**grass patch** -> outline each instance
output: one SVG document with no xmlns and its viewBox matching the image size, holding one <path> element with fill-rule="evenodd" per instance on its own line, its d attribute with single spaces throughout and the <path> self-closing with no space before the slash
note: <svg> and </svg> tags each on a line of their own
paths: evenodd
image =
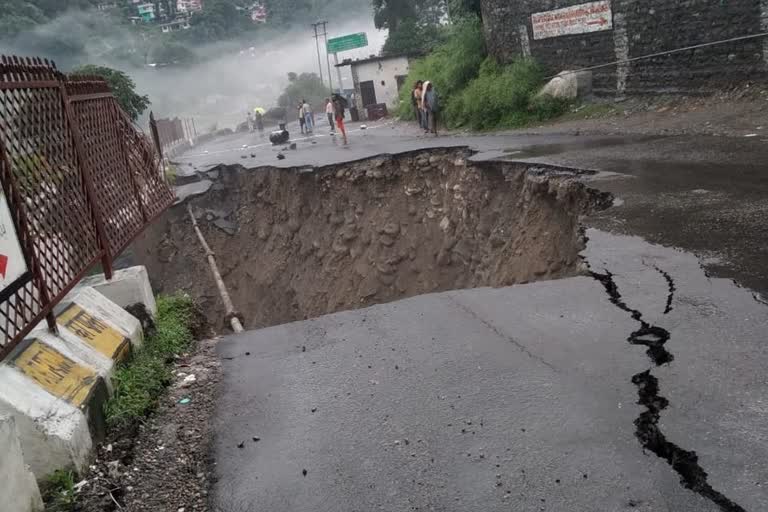
<svg viewBox="0 0 768 512">
<path fill-rule="evenodd" d="M 570 102 L 547 96 L 535 96 L 543 82 L 544 71 L 533 61 L 525 59 L 516 62 L 509 66 L 500 66 L 491 58 L 487 58 L 481 67 L 479 76 L 473 80 L 456 96 L 448 104 L 444 115 L 450 125 L 457 127 L 467 127 L 473 130 L 488 130 L 502 128 L 518 128 L 535 121 L 550 119 L 564 113 L 569 108 Z"/>
<path fill-rule="evenodd" d="M 158 312 L 156 322 L 156 332 L 145 340 L 143 346 L 136 352 L 131 360 L 123 364 L 117 369 L 113 378 L 115 393 L 105 406 L 107 423 L 110 428 L 126 426 L 146 416 L 154 410 L 163 391 L 171 381 L 172 375 L 170 366 L 176 356 L 187 349 L 193 341 L 191 327 L 194 311 L 194 305 L 192 299 L 186 295 L 160 296 L 157 301 Z"/>
<path fill-rule="evenodd" d="M 62 470 L 56 470 L 53 474 L 49 475 L 42 486 L 42 490 L 46 512 L 68 512 L 76 510 L 77 502 L 77 497 L 75 491 L 75 475 L 72 471 Z"/>
<path fill-rule="evenodd" d="M 165 174 L 166 182 L 170 185 L 174 185 L 178 174 L 178 167 L 174 164 L 169 163 L 165 167 Z"/>
</svg>

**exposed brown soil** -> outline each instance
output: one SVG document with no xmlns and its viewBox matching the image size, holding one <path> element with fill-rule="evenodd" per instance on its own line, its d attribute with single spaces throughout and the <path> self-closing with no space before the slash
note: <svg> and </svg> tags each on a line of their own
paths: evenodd
<svg viewBox="0 0 768 512">
<path fill-rule="evenodd" d="M 596 207 L 606 207 L 609 198 L 585 187 L 574 172 L 503 162 L 473 163 L 464 149 L 440 149 L 373 158 L 358 162 L 315 169 L 247 169 L 237 166 L 220 168 L 214 190 L 192 200 L 193 210 L 215 255 L 235 305 L 250 328 L 288 322 L 430 292 L 484 286 L 501 286 L 573 275 L 580 271 L 579 253 L 584 245 L 578 218 Z M 202 302 L 212 324 L 223 328 L 223 310 L 203 252 L 191 227 L 185 206 L 176 206 L 135 245 L 137 262 L 147 266 L 157 292 L 184 290 Z"/>
</svg>

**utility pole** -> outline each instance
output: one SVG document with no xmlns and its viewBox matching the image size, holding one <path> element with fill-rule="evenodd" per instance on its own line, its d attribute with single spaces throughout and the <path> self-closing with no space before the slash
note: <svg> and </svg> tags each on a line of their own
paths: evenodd
<svg viewBox="0 0 768 512">
<path fill-rule="evenodd" d="M 322 21 L 317 23 L 317 25 L 321 25 L 323 29 L 323 33 L 319 34 L 324 38 L 324 44 L 327 63 L 328 74 L 329 86 L 330 92 L 333 93 L 333 81 L 331 72 L 330 57 L 328 53 L 327 38 L 327 21 Z"/>
<path fill-rule="evenodd" d="M 322 23 L 318 22 L 319 23 L 313 23 L 312 26 L 314 30 L 314 38 L 316 42 L 317 55 L 320 74 L 320 79 L 322 84 L 324 85 L 323 76 L 323 70 L 321 61 L 320 50 L 320 44 L 318 32 L 318 26 Z M 323 22 L 323 27 L 325 32 L 325 22 Z"/>
</svg>

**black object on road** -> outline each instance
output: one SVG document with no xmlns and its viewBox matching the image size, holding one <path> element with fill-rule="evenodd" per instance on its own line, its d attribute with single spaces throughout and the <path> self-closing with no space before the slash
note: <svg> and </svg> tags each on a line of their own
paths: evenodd
<svg viewBox="0 0 768 512">
<path fill-rule="evenodd" d="M 278 130 L 271 132 L 269 137 L 270 141 L 273 145 L 286 144 L 290 139 L 290 134 L 286 129 L 284 123 L 281 123 Z"/>
</svg>

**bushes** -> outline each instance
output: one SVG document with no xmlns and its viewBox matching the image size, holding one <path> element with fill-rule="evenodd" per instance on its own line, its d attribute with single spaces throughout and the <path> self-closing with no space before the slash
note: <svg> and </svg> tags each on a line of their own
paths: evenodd
<svg viewBox="0 0 768 512">
<path fill-rule="evenodd" d="M 493 58 L 487 57 L 481 25 L 477 18 L 469 18 L 453 26 L 449 40 L 424 59 L 416 61 L 411 67 L 409 77 L 401 93 L 400 118 L 411 120 L 414 116 L 410 95 L 416 80 L 429 80 L 433 82 L 440 99 L 443 123 L 450 127 L 465 127 L 474 130 L 484 130 L 521 127 L 531 122 L 547 120 L 562 114 L 569 108 L 571 102 L 546 96 L 537 97 L 536 93 L 544 82 L 544 73 L 540 66 L 530 59 L 519 60 L 508 66 L 499 65 Z"/>
<path fill-rule="evenodd" d="M 568 108 L 569 102 L 547 96 L 535 97 L 543 81 L 543 71 L 533 60 L 520 60 L 509 66 L 500 67 L 490 57 L 483 63 L 479 76 L 470 82 L 462 92 L 450 102 L 444 116 L 448 123 L 453 126 L 462 126 L 477 130 L 486 130 L 507 127 L 512 128 L 524 126 L 532 121 L 541 121 L 561 114 Z"/>
<path fill-rule="evenodd" d="M 444 105 L 449 98 L 463 89 L 478 73 L 486 53 L 485 42 L 480 21 L 476 18 L 467 18 L 449 27 L 445 43 L 439 46 L 427 57 L 416 61 L 411 65 L 408 77 L 401 91 L 401 100 L 399 112 L 400 117 L 412 119 L 414 115 L 411 102 L 411 92 L 416 81 L 427 79 L 434 83 Z"/>
</svg>

